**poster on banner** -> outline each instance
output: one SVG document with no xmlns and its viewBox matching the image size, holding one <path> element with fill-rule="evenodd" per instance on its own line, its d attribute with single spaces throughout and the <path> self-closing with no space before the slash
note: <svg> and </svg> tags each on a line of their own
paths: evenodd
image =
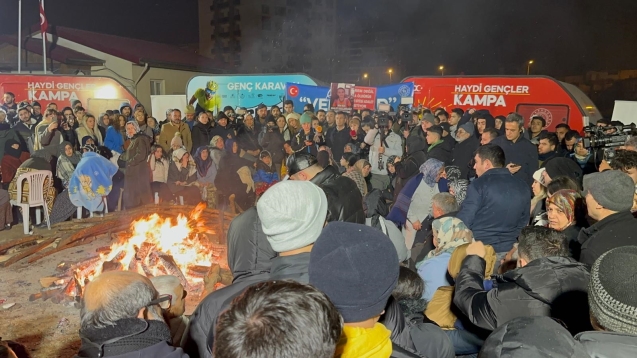
<svg viewBox="0 0 637 358">
<path fill-rule="evenodd" d="M 275 105 L 282 107 L 282 103 L 286 96 L 286 83 L 290 83 L 310 85 L 316 85 L 315 81 L 306 75 L 298 74 L 272 74 L 270 75 L 226 75 L 198 76 L 194 77 L 188 82 L 186 92 L 189 103 L 195 105 L 197 111 L 208 110 L 215 112 L 222 111 L 224 107 L 229 106 L 234 108 L 243 107 L 254 110 L 260 104 L 264 104 L 269 108 Z"/>
<path fill-rule="evenodd" d="M 355 90 L 354 101 L 354 110 L 371 109 L 376 109 L 376 96 L 377 88 L 373 87 L 367 87 L 357 86 Z"/>
<path fill-rule="evenodd" d="M 295 111 L 302 109 L 307 104 L 312 104 L 316 111 L 321 110 L 328 111 L 330 108 L 330 99 L 329 95 L 330 89 L 329 87 L 306 85 L 291 83 L 287 83 L 286 86 L 287 90 L 286 99 L 293 101 Z"/>
<path fill-rule="evenodd" d="M 392 111 L 396 111 L 400 105 L 413 105 L 414 84 L 410 81 L 405 83 L 377 87 L 376 100 L 376 105 L 383 104 L 390 104 Z"/>
<path fill-rule="evenodd" d="M 332 83 L 330 87 L 331 99 L 331 109 L 338 111 L 344 111 L 351 112 L 353 108 L 354 100 L 355 88 L 355 84 L 339 83 Z"/>
</svg>

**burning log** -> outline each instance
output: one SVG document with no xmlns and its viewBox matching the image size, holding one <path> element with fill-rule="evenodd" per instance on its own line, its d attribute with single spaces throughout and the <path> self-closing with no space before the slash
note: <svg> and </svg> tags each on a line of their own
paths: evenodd
<svg viewBox="0 0 637 358">
<path fill-rule="evenodd" d="M 165 254 L 157 253 L 159 265 L 165 269 L 167 274 L 175 276 L 179 279 L 182 285 L 186 289 L 188 289 L 189 285 L 182 271 L 177 265 L 172 257 Z"/>
</svg>

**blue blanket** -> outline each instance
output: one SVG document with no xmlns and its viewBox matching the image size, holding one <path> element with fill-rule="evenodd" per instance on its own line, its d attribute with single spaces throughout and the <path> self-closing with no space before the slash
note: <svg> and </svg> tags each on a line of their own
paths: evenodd
<svg viewBox="0 0 637 358">
<path fill-rule="evenodd" d="M 69 184 L 69 195 L 72 203 L 76 206 L 82 206 L 93 212 L 103 210 L 102 197 L 107 196 L 110 192 L 112 188 L 112 177 L 118 170 L 117 166 L 105 158 L 98 154 L 93 152 L 86 152 L 76 167 Z"/>
<path fill-rule="evenodd" d="M 420 173 L 408 181 L 399 194 L 396 201 L 389 214 L 386 218 L 387 219 L 393 222 L 400 228 L 404 227 L 406 223 L 408 210 L 411 203 L 411 200 L 415 192 L 423 179 L 424 175 Z"/>
</svg>

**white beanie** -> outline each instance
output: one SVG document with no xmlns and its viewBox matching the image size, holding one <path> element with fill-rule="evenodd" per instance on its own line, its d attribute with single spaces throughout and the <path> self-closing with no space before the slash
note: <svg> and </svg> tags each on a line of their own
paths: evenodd
<svg viewBox="0 0 637 358">
<path fill-rule="evenodd" d="M 173 151 L 172 156 L 173 159 L 181 160 L 183 157 L 187 152 L 185 149 L 181 148 L 180 148 Z"/>
<path fill-rule="evenodd" d="M 327 199 L 323 190 L 313 183 L 305 181 L 288 181 L 278 182 L 264 193 L 257 203 L 257 211 L 262 224 L 262 228 L 273 250 L 279 253 L 299 249 L 314 243 L 322 231 L 327 215 Z"/>
</svg>

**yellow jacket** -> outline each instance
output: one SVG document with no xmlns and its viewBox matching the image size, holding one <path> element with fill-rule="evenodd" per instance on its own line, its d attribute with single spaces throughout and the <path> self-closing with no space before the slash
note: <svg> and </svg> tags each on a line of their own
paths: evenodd
<svg viewBox="0 0 637 358">
<path fill-rule="evenodd" d="M 392 343 L 390 339 L 391 332 L 380 323 L 376 323 L 374 327 L 369 329 L 356 327 L 344 326 L 341 338 L 336 348 L 335 354 L 335 358 L 389 358 L 392 353 Z"/>
</svg>

